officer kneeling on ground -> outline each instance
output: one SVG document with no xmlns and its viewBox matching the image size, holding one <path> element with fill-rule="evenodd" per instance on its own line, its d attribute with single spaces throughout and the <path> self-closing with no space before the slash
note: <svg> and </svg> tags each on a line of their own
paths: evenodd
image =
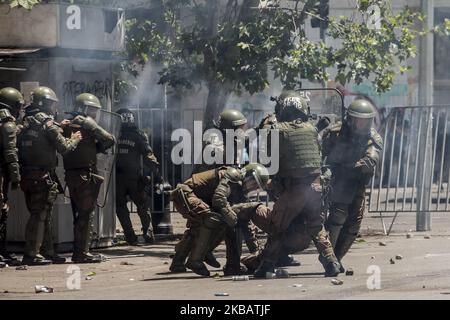
<svg viewBox="0 0 450 320">
<path fill-rule="evenodd" d="M 259 164 L 249 164 L 240 170 L 233 167 L 223 167 L 195 174 L 183 184 L 179 184 L 172 194 L 175 208 L 188 220 L 188 228 L 179 244 L 177 244 L 176 253 L 171 266 L 171 270 L 177 266 L 184 266 L 184 261 L 189 253 L 189 257 L 185 266 L 201 276 L 209 276 L 210 274 L 203 262 L 212 248 L 222 241 L 227 228 L 236 228 L 238 218 L 231 206 L 246 201 L 245 196 L 249 193 L 266 187 L 269 177 L 266 167 Z M 233 246 L 232 248 L 226 247 L 227 262 L 224 268 L 225 275 L 233 275 L 246 273 L 246 268 L 240 264 L 240 251 Z"/>
</svg>

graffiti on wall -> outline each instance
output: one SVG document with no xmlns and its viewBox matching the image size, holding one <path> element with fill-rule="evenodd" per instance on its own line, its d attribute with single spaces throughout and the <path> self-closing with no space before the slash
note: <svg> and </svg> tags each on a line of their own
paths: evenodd
<svg viewBox="0 0 450 320">
<path fill-rule="evenodd" d="M 111 81 L 110 79 L 105 79 L 103 80 L 96 80 L 91 82 L 75 81 L 68 81 L 63 84 L 63 101 L 65 106 L 71 106 L 78 95 L 87 92 L 95 95 L 104 103 L 111 100 L 113 95 Z"/>
</svg>

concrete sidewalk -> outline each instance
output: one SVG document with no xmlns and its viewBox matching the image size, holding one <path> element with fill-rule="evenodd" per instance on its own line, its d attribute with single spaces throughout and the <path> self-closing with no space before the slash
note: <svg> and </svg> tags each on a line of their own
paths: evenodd
<svg viewBox="0 0 450 320">
<path fill-rule="evenodd" d="M 433 217 L 434 229 L 432 233 L 420 233 L 412 232 L 412 237 L 407 239 L 406 234 L 410 229 L 414 229 L 415 216 L 405 214 L 400 216 L 391 236 L 387 237 L 380 234 L 381 226 L 380 220 L 369 215 L 365 218 L 361 236 L 343 262 L 346 267 L 350 267 L 355 271 L 353 276 L 340 275 L 338 278 L 343 281 L 342 285 L 331 284 L 331 278 L 323 278 L 323 270 L 317 259 L 316 249 L 312 247 L 295 257 L 302 262 L 302 266 L 287 268 L 291 278 L 286 279 L 235 281 L 221 276 L 221 270 L 211 270 L 213 274 L 218 273 L 218 278 L 202 278 L 190 272 L 183 274 L 170 274 L 168 269 L 176 241 L 162 241 L 154 245 L 134 247 L 121 246 L 100 250 L 110 258 L 105 263 L 89 265 L 79 265 L 81 277 L 81 290 L 70 290 L 67 286 L 67 281 L 73 284 L 70 272 L 78 270 L 72 264 L 37 267 L 30 267 L 26 270 L 17 270 L 13 267 L 0 269 L 0 299 L 165 299 L 169 300 L 188 299 L 242 299 L 247 300 L 272 299 L 450 299 L 450 218 L 443 214 Z M 380 270 L 381 290 L 368 290 L 367 281 L 372 274 L 367 274 L 371 270 Z M 180 235 L 184 229 L 184 222 L 177 214 L 173 214 L 174 232 Z M 35 293 L 34 285 L 44 285 L 54 288 L 54 293 Z M 222 244 L 216 252 L 220 262 L 224 263 L 224 247 Z M 216 297 L 215 293 L 229 293 L 228 297 Z M 401 261 L 394 258 L 398 255 L 402 255 Z M 384 242 L 385 246 L 381 246 L 379 242 Z M 392 257 L 395 264 L 390 263 Z M 90 274 L 90 280 L 85 279 Z"/>
</svg>

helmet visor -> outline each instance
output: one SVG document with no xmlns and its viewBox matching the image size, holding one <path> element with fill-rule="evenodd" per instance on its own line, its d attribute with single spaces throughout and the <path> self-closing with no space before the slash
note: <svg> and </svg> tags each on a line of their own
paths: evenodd
<svg viewBox="0 0 450 320">
<path fill-rule="evenodd" d="M 58 110 L 57 109 L 57 101 L 51 100 L 46 100 L 45 103 L 45 109 L 52 115 L 56 115 Z"/>
<path fill-rule="evenodd" d="M 100 113 L 98 108 L 87 106 L 86 115 L 92 118 L 96 121 L 98 122 L 99 118 L 99 113 Z"/>
<path fill-rule="evenodd" d="M 78 105 L 74 107 L 74 112 L 79 115 L 88 116 L 92 118 L 96 121 L 98 121 L 99 115 L 99 109 L 94 107 L 90 107 L 89 105 Z"/>
<path fill-rule="evenodd" d="M 350 116 L 350 126 L 353 133 L 360 135 L 365 135 L 370 133 L 371 128 L 373 124 L 373 118 L 358 118 Z"/>
<path fill-rule="evenodd" d="M 254 171 L 252 172 L 247 174 L 243 182 L 243 190 L 245 194 L 247 194 L 253 191 L 262 190 L 263 190 L 263 188 L 261 184 L 258 180 L 255 172 Z"/>
</svg>

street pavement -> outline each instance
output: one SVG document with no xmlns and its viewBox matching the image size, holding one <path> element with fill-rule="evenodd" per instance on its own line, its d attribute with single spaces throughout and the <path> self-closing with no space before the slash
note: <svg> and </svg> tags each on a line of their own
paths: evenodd
<svg viewBox="0 0 450 320">
<path fill-rule="evenodd" d="M 98 251 L 108 257 L 107 261 L 100 264 L 74 265 L 70 263 L 40 267 L 30 267 L 26 270 L 18 270 L 14 267 L 0 269 L 0 299 L 95 299 L 113 299 L 122 300 L 131 299 L 174 300 L 192 299 L 197 300 L 221 300 L 334 299 L 450 299 L 450 213 L 441 213 L 433 216 L 433 230 L 429 232 L 415 232 L 415 214 L 401 213 L 389 236 L 382 235 L 383 226 L 378 215 L 367 214 L 362 229 L 362 234 L 343 261 L 344 266 L 353 269 L 354 276 L 339 275 L 338 279 L 344 283 L 338 285 L 332 284 L 332 278 L 325 278 L 314 246 L 294 256 L 303 265 L 287 268 L 290 278 L 257 280 L 250 277 L 250 281 L 234 281 L 229 277 L 224 277 L 221 269 L 209 269 L 217 277 L 203 278 L 191 272 L 180 274 L 171 274 L 168 270 L 176 239 L 160 238 L 156 244 L 133 247 L 127 246 L 117 246 Z M 180 237 L 184 229 L 184 221 L 175 212 L 172 216 L 175 234 Z M 35 285 L 44 285 L 54 289 L 54 293 L 35 293 Z M 219 261 L 223 264 L 225 260 L 224 246 L 222 245 L 215 251 Z M 139 230 L 137 215 L 133 214 L 134 227 Z M 385 222 L 388 226 L 393 216 L 386 216 Z M 226 292 L 228 296 L 215 296 Z"/>
</svg>

